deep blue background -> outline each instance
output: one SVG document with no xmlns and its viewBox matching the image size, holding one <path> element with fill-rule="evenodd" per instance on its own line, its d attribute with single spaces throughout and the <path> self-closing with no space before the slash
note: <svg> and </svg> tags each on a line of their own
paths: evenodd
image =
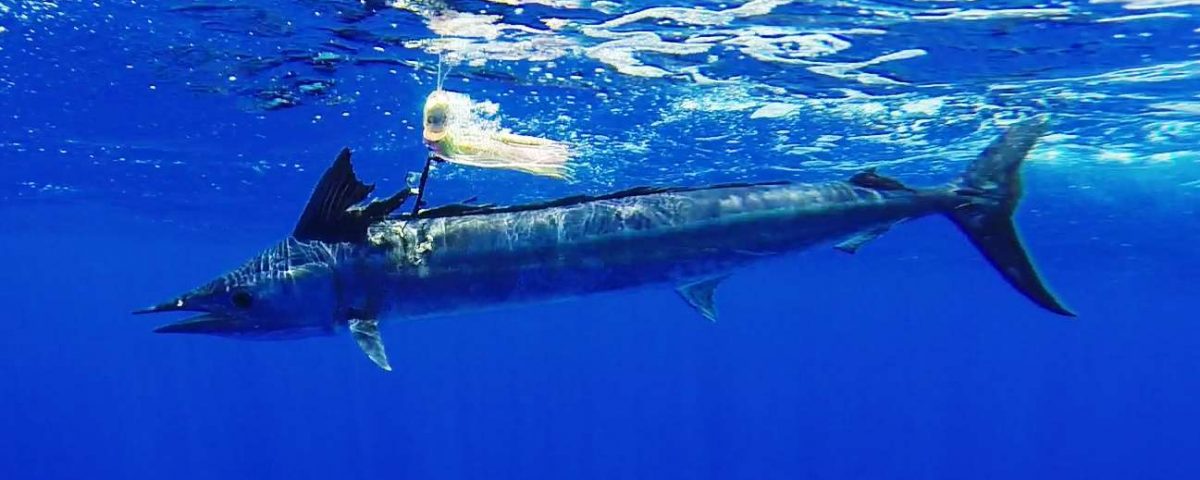
<svg viewBox="0 0 1200 480">
<path fill-rule="evenodd" d="M 1192 478 L 1200 474 L 1200 326 L 1196 322 L 1197 162 L 1187 155 L 1200 138 L 1194 114 L 1162 115 L 1128 98 L 1092 103 L 1046 94 L 1055 132 L 1079 136 L 1060 159 L 1030 164 L 1018 221 L 1046 279 L 1080 318 L 1067 319 L 1042 312 L 1007 286 L 948 222 L 935 217 L 904 224 L 852 257 L 822 247 L 734 274 L 717 294 L 721 321 L 710 325 L 665 286 L 489 313 L 384 325 L 393 373 L 377 370 L 345 335 L 288 342 L 248 342 L 150 333 L 163 319 L 128 315 L 129 311 L 180 293 L 235 266 L 289 232 L 312 183 L 340 146 L 350 145 L 362 175 L 393 191 L 422 158 L 422 148 L 397 119 L 414 119 L 431 81 L 369 68 L 337 72 L 347 100 L 264 113 L 246 91 L 193 91 L 198 76 L 221 85 L 227 72 L 209 65 L 170 64 L 156 47 L 231 39 L 141 6 L 80 4 L 60 17 L 9 22 L 1 40 L 0 133 L 0 479 L 639 478 L 674 479 L 872 478 Z M 900 39 L 861 40 L 866 49 L 927 48 L 930 55 L 894 67 L 903 78 L 930 83 L 960 74 L 964 91 L 1046 74 L 1038 61 L 1057 61 L 1056 78 L 1193 59 L 1194 19 L 1164 18 L 1153 23 L 1009 22 L 900 24 L 891 28 Z M 669 149 L 586 160 L 612 168 L 568 185 L 507 174 L 447 172 L 435 182 L 434 201 L 530 199 L 645 183 L 695 184 L 751 178 L 831 179 L 846 173 L 813 169 L 770 170 L 766 165 L 791 165 L 768 145 L 781 125 L 755 123 L 734 153 Z M 991 105 L 933 137 L 923 151 L 954 148 L 954 152 L 897 166 L 905 181 L 919 185 L 943 181 L 966 160 L 963 137 L 976 149 L 996 131 L 986 119 L 996 106 L 1030 109 L 1024 101 L 989 92 Z M 654 121 L 607 107 L 654 98 L 598 100 L 578 91 L 541 86 L 542 98 L 570 91 L 596 109 L 573 126 L 618 135 L 631 123 Z M 504 93 L 506 114 L 544 116 L 555 100 L 530 101 L 530 87 L 478 79 L 457 86 L 478 96 Z M 1196 75 L 1187 64 L 1176 81 L 1089 85 L 1098 91 L 1190 99 Z M 725 117 L 663 126 L 660 136 L 680 142 L 734 128 Z M 789 127 L 806 138 L 870 128 L 806 114 Z M 890 160 L 893 152 L 850 142 L 819 159 Z M 657 91 L 668 101 L 692 86 L 634 81 L 617 89 Z M 1125 137 L 1171 120 L 1183 122 L 1166 137 Z M 1117 150 L 1133 154 L 1129 162 L 1097 163 L 1097 155 Z M 777 79 L 793 72 L 773 67 L 739 73 Z M 961 44 L 1001 42 L 988 58 Z M 1172 163 L 1143 161 L 1150 153 L 1181 152 Z M 1076 38 L 1078 50 L 1032 49 Z M 816 96 L 824 86 L 800 82 L 790 86 Z M 1144 29 L 1158 42 L 1129 46 Z M 1025 96 L 1058 87 L 1037 85 L 1018 90 Z M 708 159 L 744 165 L 734 173 Z M 1115 16 L 1120 6 L 1089 7 Z"/>
<path fill-rule="evenodd" d="M 1131 235 L 1125 250 L 1081 247 L 1077 236 L 1114 233 L 1092 223 L 1101 212 L 1044 204 L 1035 194 L 1024 209 L 1049 209 L 1044 219 L 1025 214 L 1029 241 L 1050 281 L 1081 315 L 1072 321 L 1042 312 L 1008 289 L 948 223 L 934 218 L 908 224 L 854 257 L 818 250 L 739 273 L 719 293 L 722 321 L 709 325 L 666 289 L 651 289 L 494 313 L 390 325 L 385 331 L 395 373 L 378 371 L 343 337 L 276 343 L 154 336 L 143 319 L 124 315 L 130 308 L 204 280 L 273 239 L 237 233 L 181 234 L 126 219 L 124 213 L 86 206 L 4 212 L 3 224 L 21 227 L 0 237 L 1 260 L 11 275 L 0 293 L 7 321 L 1 323 L 0 466 L 18 478 L 325 478 L 342 476 L 428 478 L 1019 478 L 1184 478 L 1197 471 L 1195 395 L 1198 390 L 1194 286 L 1185 282 L 1196 263 L 1163 255 L 1189 253 Z M 1200 233 L 1193 223 L 1173 226 L 1182 239 Z M 1061 214 L 1080 222 L 1078 229 L 1055 226 Z M 1145 218 L 1148 224 L 1172 226 L 1170 218 Z M 285 232 L 291 221 L 282 219 L 270 228 Z M 49 229 L 47 216 L 67 226 Z"/>
</svg>

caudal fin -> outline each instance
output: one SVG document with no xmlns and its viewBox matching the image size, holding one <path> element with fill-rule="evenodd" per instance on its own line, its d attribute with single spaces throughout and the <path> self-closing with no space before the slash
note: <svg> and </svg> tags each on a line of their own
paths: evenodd
<svg viewBox="0 0 1200 480">
<path fill-rule="evenodd" d="M 1013 213 L 1022 193 L 1019 169 L 1022 162 L 1045 130 L 1045 119 L 1033 118 L 1014 125 L 984 150 L 955 184 L 956 193 L 964 200 L 947 214 L 1007 281 L 1024 295 L 1043 308 L 1061 315 L 1074 316 L 1046 287 L 1023 246 L 1012 218 Z"/>
</svg>

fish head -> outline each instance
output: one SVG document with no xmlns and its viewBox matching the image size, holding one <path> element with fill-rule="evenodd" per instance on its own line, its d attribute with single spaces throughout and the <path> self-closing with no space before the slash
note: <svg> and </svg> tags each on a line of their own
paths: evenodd
<svg viewBox="0 0 1200 480">
<path fill-rule="evenodd" d="M 181 321 L 157 327 L 154 332 L 204 334 L 252 339 L 281 339 L 333 334 L 336 323 L 337 302 L 333 271 L 337 246 L 318 241 L 301 241 L 290 238 L 247 262 L 241 267 L 173 299 L 134 313 L 195 312 L 200 314 Z"/>
</svg>

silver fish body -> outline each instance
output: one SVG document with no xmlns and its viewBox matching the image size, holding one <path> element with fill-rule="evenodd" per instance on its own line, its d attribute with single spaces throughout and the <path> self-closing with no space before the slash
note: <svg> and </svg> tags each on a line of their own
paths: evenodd
<svg viewBox="0 0 1200 480">
<path fill-rule="evenodd" d="M 840 182 L 821 184 L 785 184 L 721 187 L 647 194 L 531 210 L 411 220 L 389 220 L 373 224 L 368 231 L 369 245 L 349 268 L 366 281 L 359 283 L 365 302 L 385 306 L 386 313 L 403 318 L 414 318 L 507 305 L 547 301 L 654 284 L 683 285 L 724 275 L 749 263 L 889 226 L 903 220 L 942 212 L 957 199 L 947 191 L 879 191 Z"/>
<path fill-rule="evenodd" d="M 250 338 L 286 338 L 346 331 L 376 365 L 390 370 L 378 324 L 385 318 L 411 319 L 560 299 L 655 284 L 674 284 L 685 301 L 711 321 L 718 317 L 713 294 L 723 278 L 745 264 L 830 242 L 851 253 L 901 222 L 934 214 L 948 216 L 1013 288 L 1053 314 L 1072 315 L 1046 287 L 1021 242 L 1012 218 L 1021 194 L 1020 165 L 1045 129 L 1040 118 L 1018 123 L 992 143 L 954 182 L 917 190 L 867 169 L 847 181 L 816 184 L 778 183 L 710 186 L 699 188 L 644 188 L 595 197 L 574 197 L 541 204 L 510 207 L 447 206 L 396 217 L 392 214 L 408 198 L 408 190 L 363 205 L 374 186 L 362 183 L 353 172 L 349 151 L 344 149 L 321 179 L 291 236 L 243 265 L 190 292 L 137 313 L 195 311 L 203 314 L 156 329 L 165 333 L 199 333 Z"/>
</svg>

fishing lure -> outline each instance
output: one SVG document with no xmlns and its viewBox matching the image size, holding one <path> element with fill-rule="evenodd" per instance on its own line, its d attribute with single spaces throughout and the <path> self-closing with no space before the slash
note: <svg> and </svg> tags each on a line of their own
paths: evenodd
<svg viewBox="0 0 1200 480">
<path fill-rule="evenodd" d="M 498 121 L 489 118 L 496 111 L 494 103 L 474 103 L 468 95 L 439 89 L 427 96 L 423 112 L 423 140 L 437 158 L 452 163 L 476 167 L 514 170 L 532 174 L 560 179 L 571 179 L 571 169 L 568 163 L 572 153 L 567 144 L 553 140 L 517 134 L 501 127 Z"/>
</svg>

